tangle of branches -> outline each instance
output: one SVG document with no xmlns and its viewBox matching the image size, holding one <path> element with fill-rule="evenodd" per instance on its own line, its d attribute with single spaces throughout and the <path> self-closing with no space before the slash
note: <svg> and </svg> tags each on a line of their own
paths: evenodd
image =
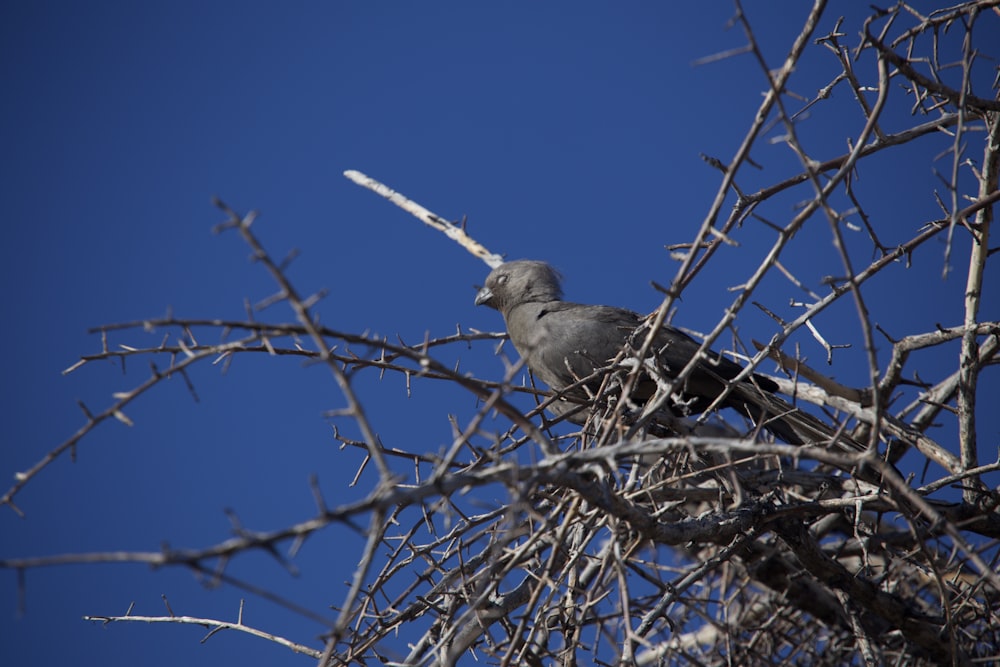
<svg viewBox="0 0 1000 667">
<path fill-rule="evenodd" d="M 358 664 L 447 665 L 473 654 L 490 665 L 579 664 L 971 664 L 1000 660 L 999 492 L 987 482 L 998 469 L 996 445 L 977 439 L 976 413 L 996 400 L 978 395 L 979 376 L 996 368 L 1000 322 L 980 314 L 1000 165 L 1000 99 L 982 81 L 977 40 L 996 34 L 998 1 L 976 0 L 923 15 L 903 3 L 876 12 L 862 25 L 816 34 L 826 4 L 818 1 L 778 69 L 766 64 L 750 22 L 737 5 L 737 19 L 768 88 L 742 143 L 729 159 L 706 158 L 722 173 L 718 193 L 694 239 L 671 249 L 680 264 L 652 321 L 662 325 L 683 291 L 735 234 L 766 234 L 771 242 L 704 343 L 713 346 L 750 304 L 774 317 L 775 333 L 767 342 L 739 344 L 749 370 L 772 374 L 786 394 L 835 429 L 869 445 L 867 453 L 845 454 L 817 442 L 801 448 L 771 441 L 755 429 L 708 420 L 685 432 L 653 434 L 635 426 L 618 406 L 628 365 L 611 368 L 586 426 L 576 428 L 545 413 L 549 393 L 517 382 L 526 371 L 515 363 L 495 377 L 474 377 L 441 361 L 441 350 L 495 345 L 504 335 L 466 330 L 413 345 L 321 326 L 315 314 L 320 295 L 302 295 L 254 232 L 254 214 L 242 215 L 219 202 L 227 218 L 217 230 L 238 235 L 277 284 L 277 294 L 261 306 L 289 305 L 295 324 L 270 324 L 249 311 L 243 320 L 194 320 L 169 317 L 100 327 L 104 346 L 70 370 L 101 360 L 151 359 L 153 371 L 100 413 L 87 410 L 84 426 L 19 477 L 0 502 L 18 512 L 16 496 L 27 484 L 42 483 L 48 464 L 83 445 L 104 421 L 126 421 L 129 406 L 169 376 L 190 380 L 189 369 L 250 354 L 296 357 L 324 365 L 347 401 L 339 414 L 360 436 L 337 435 L 344 446 L 365 453 L 351 501 L 331 507 L 316 489 L 316 513 L 272 532 L 247 532 L 198 550 L 114 554 L 114 559 L 185 568 L 255 591 L 254 586 L 227 578 L 226 564 L 253 549 L 291 558 L 306 538 L 322 531 L 352 530 L 365 536 L 364 548 L 321 646 L 291 641 L 242 624 L 174 615 L 105 617 L 99 620 L 183 622 L 251 633 L 288 646 L 325 666 Z M 384 445 L 352 383 L 363 373 L 425 378 L 455 385 L 478 399 L 479 410 L 454 423 L 453 443 L 440 452 L 416 442 L 410 450 Z M 889 275 L 932 239 L 944 249 L 943 266 L 968 247 L 962 321 L 928 330 L 889 332 L 875 324 L 866 304 L 866 285 Z M 859 186 L 860 176 L 879 181 L 874 159 L 911 146 L 941 165 L 940 212 L 911 224 L 908 238 L 896 239 L 868 209 L 872 191 Z M 804 330 L 832 356 L 836 347 L 814 322 L 825 310 L 843 302 L 857 312 L 870 384 L 846 387 L 809 366 L 787 341 Z M 842 155 L 813 155 L 800 137 L 809 115 L 820 116 L 833 92 L 857 106 Z M 807 226 L 826 226 L 843 274 L 830 278 L 806 274 L 794 260 L 798 233 Z M 347 175 L 407 209 L 492 265 L 500 260 L 456 226 L 356 171 Z M 762 176 L 747 169 L 765 134 L 776 131 L 798 161 L 793 173 Z M 777 273 L 805 294 L 798 317 L 785 320 L 759 297 L 761 281 Z M 809 98 L 790 94 L 806 52 L 835 60 L 839 73 Z M 112 560 L 109 554 L 3 560 L 18 571 L 61 562 Z M 950 372 L 932 378 L 919 364 L 935 353 L 950 360 Z M 165 332 L 154 344 L 136 344 L 148 332 Z M 799 202 L 792 215 L 778 203 L 785 196 Z M 865 254 L 849 249 L 859 235 L 866 239 Z M 905 460 L 920 477 L 897 472 Z M 880 364 L 876 347 L 892 349 Z M 525 394 L 537 405 L 526 413 Z"/>
</svg>

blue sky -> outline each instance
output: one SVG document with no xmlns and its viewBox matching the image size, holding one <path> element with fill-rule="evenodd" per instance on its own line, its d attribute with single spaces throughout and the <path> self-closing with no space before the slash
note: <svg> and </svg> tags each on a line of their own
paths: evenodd
<svg viewBox="0 0 1000 667">
<path fill-rule="evenodd" d="M 753 118 L 765 83 L 748 55 L 694 68 L 693 60 L 743 45 L 742 32 L 726 28 L 732 3 L 530 3 L 4 3 L 0 11 L 1 213 L 6 231 L 0 257 L 6 296 L 2 329 L 4 391 L 0 471 L 7 478 L 34 463 L 83 424 L 77 398 L 96 411 L 149 374 L 147 362 L 132 360 L 125 375 L 111 364 L 93 364 L 65 377 L 60 372 L 101 345 L 90 326 L 160 316 L 242 318 L 244 299 L 261 300 L 275 288 L 235 234 L 210 233 L 223 216 L 209 204 L 213 194 L 239 210 L 260 210 L 255 230 L 278 258 L 294 247 L 302 251 L 289 274 L 301 291 L 331 290 L 318 309 L 324 324 L 347 331 L 374 331 L 413 342 L 466 327 L 497 331 L 503 325 L 496 313 L 471 304 L 487 268 L 453 243 L 340 175 L 346 169 L 360 169 L 451 220 L 467 216 L 469 232 L 497 254 L 550 260 L 566 275 L 568 298 L 651 311 L 661 301 L 649 282 L 669 283 L 677 267 L 663 246 L 690 240 L 707 212 L 720 179 L 698 156 L 731 157 Z M 173 380 L 129 408 L 134 427 L 108 423 L 81 443 L 76 461 L 58 460 L 16 498 L 27 519 L 0 507 L 1 557 L 208 546 L 230 535 L 224 508 L 233 508 L 249 528 L 267 530 L 306 519 L 315 510 L 306 480 L 316 472 L 331 505 L 355 499 L 368 487 L 346 488 L 359 461 L 357 452 L 340 451 L 321 413 L 343 403 L 329 374 L 293 360 L 240 357 L 226 375 L 207 365 L 192 374 L 200 402 Z M 207 591 L 184 569 L 151 572 L 141 566 L 77 565 L 27 572 L 27 615 L 18 619 L 15 576 L 0 572 L 0 657 L 5 664 L 46 665 L 71 654 L 79 664 L 302 664 L 305 659 L 259 640 L 224 634 L 199 645 L 202 630 L 175 626 L 96 626 L 79 620 L 84 614 L 162 614 L 164 593 L 176 613 L 234 619 L 242 592 L 229 588 Z M 870 304 L 899 336 L 960 323 L 967 242 L 959 240 L 950 278 L 940 279 L 943 248 L 934 243 L 914 255 L 916 271 L 898 270 L 869 287 Z M 358 386 L 384 441 L 410 447 L 415 434 L 433 450 L 451 440 L 446 412 L 473 412 L 470 397 L 418 381 L 409 400 L 400 379 L 365 377 Z M 262 554 L 247 555 L 230 570 L 321 612 L 340 601 L 358 555 L 358 536 L 331 532 L 308 542 L 295 580 Z M 912 164 L 874 160 L 858 181 L 887 244 L 909 239 L 921 224 L 938 216 L 931 192 L 939 187 L 924 146 Z M 710 330 L 771 240 L 748 230 L 739 237 L 747 253 L 722 258 L 687 290 L 675 323 Z M 801 128 L 803 141 L 822 159 L 841 154 L 859 127 L 856 103 L 842 89 Z M 777 67 L 808 10 L 804 2 L 746 2 L 746 8 L 772 66 Z M 246 619 L 262 628 L 308 643 L 322 628 L 249 596 Z M 821 223 L 791 262 L 819 290 L 819 277 L 842 272 Z M 766 169 L 745 176 L 748 190 L 796 172 L 798 163 L 785 146 L 764 143 L 754 156 Z M 849 385 L 865 382 L 864 355 L 857 345 L 825 367 L 821 350 L 801 335 L 808 357 Z M 805 59 L 792 87 L 807 98 L 834 76 L 837 64 L 818 49 Z M 857 342 L 856 313 L 845 303 L 816 323 L 834 340 Z M 787 302 L 803 295 L 778 277 L 765 283 L 757 298 L 790 319 L 798 314 Z M 478 373 L 500 377 L 503 367 L 487 345 L 451 352 Z M 750 308 L 740 325 L 745 338 L 768 339 L 774 325 Z M 853 30 L 863 3 L 833 3 L 817 34 L 826 33 L 842 12 Z M 114 335 L 114 344 L 156 345 L 165 332 Z M 988 413 L 980 425 L 985 448 L 995 447 L 1000 420 Z M 795 196 L 765 211 L 780 221 L 791 218 Z M 898 99 L 889 129 L 907 127 L 906 103 Z M 279 304 L 258 317 L 291 322 L 292 313 Z M 986 294 L 984 318 L 1000 313 L 995 292 Z"/>
</svg>

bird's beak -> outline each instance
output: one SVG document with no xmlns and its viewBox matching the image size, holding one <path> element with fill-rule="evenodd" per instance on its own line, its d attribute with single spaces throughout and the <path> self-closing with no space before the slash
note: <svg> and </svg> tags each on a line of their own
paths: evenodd
<svg viewBox="0 0 1000 667">
<path fill-rule="evenodd" d="M 490 301 L 493 299 L 494 295 L 489 288 L 484 286 L 478 292 L 475 299 L 475 305 L 490 305 Z"/>
</svg>

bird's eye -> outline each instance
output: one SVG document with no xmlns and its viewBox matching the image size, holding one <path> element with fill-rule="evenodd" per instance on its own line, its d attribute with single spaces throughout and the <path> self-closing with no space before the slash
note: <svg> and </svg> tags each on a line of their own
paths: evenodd
<svg viewBox="0 0 1000 667">
<path fill-rule="evenodd" d="M 508 279 L 508 274 L 500 274 L 499 276 L 498 274 L 496 281 L 498 285 L 502 285 L 506 283 Z"/>
</svg>

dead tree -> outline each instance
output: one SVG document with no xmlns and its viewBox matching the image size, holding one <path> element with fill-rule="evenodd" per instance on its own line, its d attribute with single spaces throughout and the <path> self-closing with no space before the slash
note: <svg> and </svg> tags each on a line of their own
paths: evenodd
<svg viewBox="0 0 1000 667">
<path fill-rule="evenodd" d="M 631 350 L 605 369 L 601 390 L 590 397 L 591 420 L 579 428 L 546 413 L 551 393 L 520 381 L 526 371 L 514 361 L 492 377 L 473 377 L 440 361 L 442 348 L 495 346 L 503 335 L 464 331 L 410 345 L 318 325 L 316 297 L 302 295 L 253 233 L 254 217 L 229 210 L 218 230 L 238 234 L 279 286 L 275 302 L 290 305 L 298 323 L 277 326 L 250 314 L 240 321 L 165 319 L 104 326 L 104 348 L 78 362 L 168 355 L 170 360 L 100 413 L 88 413 L 84 427 L 27 472 L 0 499 L 16 511 L 15 495 L 29 483 L 43 484 L 45 466 L 80 445 L 104 420 L 127 420 L 128 405 L 164 379 L 187 376 L 194 365 L 260 352 L 323 363 L 347 401 L 336 419 L 351 422 L 361 437 L 338 436 L 344 446 L 365 452 L 352 500 L 332 508 L 317 490 L 316 515 L 278 531 L 241 533 L 202 550 L 114 554 L 116 559 L 186 567 L 225 583 L 227 563 L 252 549 L 286 554 L 318 531 L 357 530 L 367 540 L 355 570 L 322 646 L 291 642 L 244 624 L 170 615 L 156 620 L 255 633 L 311 656 L 321 664 L 452 665 L 471 652 L 488 664 L 868 664 L 970 665 L 1000 657 L 1000 521 L 995 442 L 977 438 L 976 410 L 995 409 L 996 399 L 978 392 L 979 375 L 995 369 L 1000 336 L 997 313 L 979 313 L 990 258 L 989 238 L 1000 166 L 1000 105 L 993 76 L 996 65 L 981 59 L 976 45 L 999 34 L 997 0 L 975 0 L 924 15 L 902 3 L 874 12 L 864 24 L 815 33 L 826 4 L 819 0 L 780 66 L 773 70 L 760 52 L 749 18 L 736 6 L 748 53 L 758 60 L 767 91 L 741 144 L 729 159 L 705 157 L 722 175 L 717 195 L 693 241 L 670 247 L 679 265 L 648 325 L 653 330 L 667 320 L 684 289 L 719 257 L 720 248 L 753 234 L 769 243 L 702 348 L 733 341 L 749 372 L 769 373 L 794 404 L 868 449 L 852 455 L 819 440 L 801 448 L 774 441 L 738 415 L 706 416 L 665 432 L 626 407 L 630 373 L 642 365 L 644 350 Z M 385 445 L 351 384 L 363 372 L 450 382 L 478 399 L 478 409 L 454 420 L 454 440 L 446 450 Z M 865 295 L 872 280 L 900 280 L 900 271 L 939 273 L 961 254 L 966 270 L 962 320 L 926 330 L 891 330 L 870 313 Z M 869 211 L 889 160 L 905 145 L 940 173 L 939 212 L 893 225 Z M 870 383 L 852 388 L 825 376 L 787 341 L 803 330 L 831 357 L 837 348 L 817 323 L 827 308 L 849 302 L 856 314 Z M 355 171 L 348 176 L 394 200 L 492 265 L 500 260 L 455 226 Z M 825 228 L 842 273 L 822 277 L 794 258 L 803 229 Z M 804 53 L 823 54 L 837 63 L 840 72 L 811 96 L 793 93 Z M 766 134 L 775 130 L 797 161 L 790 173 L 749 170 Z M 767 341 L 742 341 L 733 326 L 750 305 L 774 318 L 774 335 Z M 778 274 L 799 295 L 794 318 L 761 297 L 761 281 Z M 815 155 L 800 135 L 816 124 L 843 135 L 846 149 L 839 155 Z M 933 240 L 944 249 L 940 264 L 908 265 L 915 251 Z M 932 354 L 951 361 L 949 373 L 929 374 L 921 365 Z M 3 561 L 4 567 L 23 570 L 56 561 L 41 558 Z M 141 344 L 143 331 L 170 331 L 162 343 Z M 69 556 L 58 562 L 102 560 L 101 555 Z M 832 107 L 831 97 L 851 100 L 850 107 Z M 152 620 L 127 614 L 106 621 Z M 880 364 L 878 346 L 892 350 Z M 901 476 L 902 465 L 923 474 Z"/>
</svg>

